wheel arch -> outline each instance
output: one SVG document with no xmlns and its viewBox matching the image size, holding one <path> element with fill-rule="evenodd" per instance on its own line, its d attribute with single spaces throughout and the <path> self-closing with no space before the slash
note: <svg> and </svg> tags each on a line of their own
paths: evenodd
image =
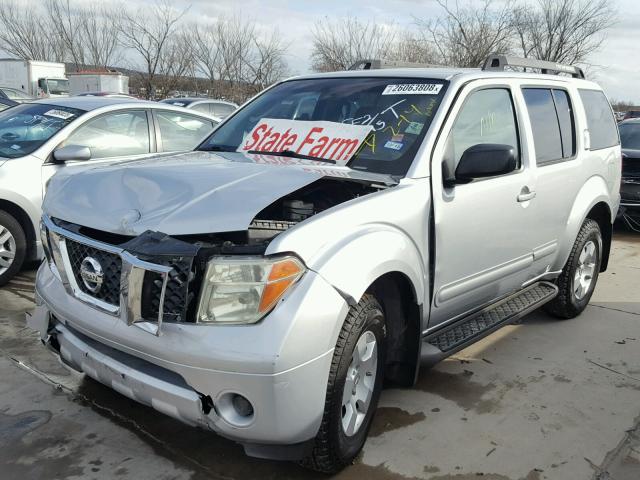
<svg viewBox="0 0 640 480">
<path fill-rule="evenodd" d="M 601 231 L 603 248 L 601 261 L 600 272 L 606 271 L 610 255 L 613 229 L 612 218 L 612 214 L 610 208 L 606 203 L 601 201 L 595 204 L 590 210 L 585 217 L 593 220 L 597 222 Z"/>
<path fill-rule="evenodd" d="M 566 229 L 556 267 L 560 270 L 564 267 L 577 236 L 586 218 L 591 218 L 599 224 L 602 235 L 603 245 L 601 272 L 606 269 L 610 252 L 613 224 L 611 197 L 605 179 L 600 176 L 593 176 L 586 181 L 578 193 L 575 199 L 567 221 Z"/>
<path fill-rule="evenodd" d="M 28 250 L 27 251 L 27 259 L 33 259 L 37 257 L 36 239 L 37 239 L 35 230 L 29 214 L 20 206 L 8 200 L 0 199 L 0 210 L 5 211 L 16 219 L 24 231 L 26 237 Z"/>
<path fill-rule="evenodd" d="M 367 288 L 366 293 L 372 294 L 382 306 L 387 330 L 387 345 L 385 371 L 385 378 L 392 383 L 401 386 L 412 386 L 415 382 L 419 368 L 421 337 L 421 324 L 422 310 L 414 287 L 408 276 L 401 272 L 394 271 L 386 273 L 379 277 Z"/>
</svg>

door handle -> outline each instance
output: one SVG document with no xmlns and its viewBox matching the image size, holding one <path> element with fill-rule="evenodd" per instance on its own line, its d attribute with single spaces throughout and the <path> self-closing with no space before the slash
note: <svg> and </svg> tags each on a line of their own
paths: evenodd
<svg viewBox="0 0 640 480">
<path fill-rule="evenodd" d="M 534 191 L 530 191 L 528 187 L 524 187 L 521 191 L 517 198 L 517 201 L 521 203 L 524 202 L 529 201 L 536 197 L 536 192 Z"/>
</svg>

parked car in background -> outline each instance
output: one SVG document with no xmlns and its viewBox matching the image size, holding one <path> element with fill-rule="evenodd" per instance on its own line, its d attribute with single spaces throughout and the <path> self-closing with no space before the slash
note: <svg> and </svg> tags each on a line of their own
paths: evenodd
<svg viewBox="0 0 640 480">
<path fill-rule="evenodd" d="M 0 285 L 4 284 L 18 271 L 25 260 L 42 258 L 42 245 L 37 234 L 44 190 L 50 177 L 61 169 L 69 171 L 82 165 L 112 162 L 124 159 L 135 159 L 149 156 L 162 152 L 176 152 L 194 149 L 218 124 L 208 116 L 169 105 L 137 100 L 90 97 L 69 97 L 34 101 L 15 106 L 0 113 Z M 110 201 L 107 194 L 103 201 Z"/>
<path fill-rule="evenodd" d="M 13 106 L 18 105 L 18 102 L 5 98 L 0 98 L 0 111 L 1 111 Z"/>
<path fill-rule="evenodd" d="M 621 212 L 630 216 L 637 221 L 640 221 L 640 118 L 636 119 L 626 120 L 619 124 L 619 128 L 622 150 L 622 172 L 621 195 Z"/>
<path fill-rule="evenodd" d="M 623 120 L 627 120 L 636 118 L 640 118 L 640 110 L 630 110 L 626 112 L 623 118 Z"/>
<path fill-rule="evenodd" d="M 0 98 L 11 100 L 18 103 L 28 102 L 27 101 L 35 100 L 36 98 L 18 89 L 8 87 L 4 87 L 0 86 Z"/>
<path fill-rule="evenodd" d="M 44 202 L 42 235 L 49 251 L 36 276 L 36 309 L 29 323 L 68 365 L 134 399 L 189 424 L 208 428 L 241 444 L 250 456 L 293 459 L 322 472 L 333 473 L 351 463 L 365 443 L 383 385 L 413 386 L 421 366 L 436 363 L 543 305 L 556 318 L 576 318 L 588 305 L 600 272 L 607 268 L 614 219 L 619 205 L 621 154 L 617 125 L 605 93 L 576 67 L 496 55 L 489 58 L 483 70 L 423 68 L 336 72 L 289 79 L 266 90 L 221 124 L 195 151 L 118 166 L 106 166 L 53 177 Z M 504 71 L 514 65 L 572 76 Z"/>
<path fill-rule="evenodd" d="M 74 96 L 83 97 L 96 97 L 117 98 L 122 98 L 137 99 L 137 97 L 128 94 L 115 92 L 83 92 Z"/>
<path fill-rule="evenodd" d="M 162 100 L 161 102 L 194 110 L 221 119 L 225 118 L 235 111 L 238 107 L 238 105 L 234 103 L 221 100 L 216 100 L 204 98 L 192 97 L 187 97 L 185 98 L 171 98 Z"/>
</svg>

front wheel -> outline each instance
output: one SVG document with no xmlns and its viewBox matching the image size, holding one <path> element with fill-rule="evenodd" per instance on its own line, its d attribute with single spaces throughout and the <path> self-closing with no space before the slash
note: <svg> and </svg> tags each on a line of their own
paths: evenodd
<svg viewBox="0 0 640 480">
<path fill-rule="evenodd" d="M 25 234 L 19 222 L 12 216 L 6 212 L 0 210 L 0 287 L 9 282 L 20 269 L 25 260 L 27 247 Z"/>
<path fill-rule="evenodd" d="M 559 292 L 555 299 L 547 304 L 546 311 L 559 318 L 567 319 L 576 317 L 584 310 L 589 302 L 595 288 L 601 264 L 602 248 L 602 236 L 598 223 L 591 219 L 586 219 L 581 228 L 566 264 L 557 282 Z"/>
<path fill-rule="evenodd" d="M 335 473 L 353 461 L 364 445 L 383 385 L 386 334 L 384 314 L 380 305 L 373 296 L 365 294 L 360 302 L 350 309 L 339 336 L 334 353 L 328 381 L 324 413 L 320 429 L 316 437 L 312 454 L 301 463 L 306 467 L 325 473 Z"/>
</svg>

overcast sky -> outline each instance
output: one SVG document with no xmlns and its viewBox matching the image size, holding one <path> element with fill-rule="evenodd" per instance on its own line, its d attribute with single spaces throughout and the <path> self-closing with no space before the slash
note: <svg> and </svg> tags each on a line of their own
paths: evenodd
<svg viewBox="0 0 640 480">
<path fill-rule="evenodd" d="M 228 14 L 240 11 L 246 17 L 253 18 L 265 28 L 277 28 L 290 43 L 288 60 L 292 73 L 306 73 L 309 69 L 309 56 L 311 45 L 311 29 L 314 23 L 325 17 L 336 18 L 351 16 L 378 22 L 413 27 L 415 17 L 424 18 L 434 18 L 441 14 L 441 10 L 434 0 L 324 0 L 320 2 L 304 0 L 241 0 L 195 0 L 189 1 L 175 1 L 175 5 L 192 5 L 190 15 L 201 19 L 205 16 L 214 18 L 224 13 Z M 589 60 L 593 66 L 588 69 L 589 77 L 599 82 L 605 89 L 610 98 L 616 100 L 630 100 L 640 105 L 640 0 L 610 0 L 618 14 L 618 22 L 607 31 L 601 50 Z"/>
<path fill-rule="evenodd" d="M 179 10 L 191 5 L 188 15 L 188 21 L 204 21 L 224 15 L 240 13 L 243 17 L 254 20 L 264 29 L 278 29 L 289 44 L 288 63 L 293 74 L 308 72 L 310 67 L 311 31 L 313 25 L 324 17 L 332 19 L 352 16 L 367 20 L 404 27 L 414 27 L 415 17 L 426 19 L 435 18 L 443 13 L 434 0 L 284 0 L 172 0 L 172 4 Z M 630 100 L 640 106 L 640 0 L 610 0 L 618 14 L 618 21 L 605 33 L 605 40 L 600 51 L 588 60 L 593 65 L 588 70 L 588 77 L 601 83 L 612 100 Z M 152 4 L 154 0 L 127 0 L 126 5 L 132 7 Z M 121 0 L 104 0 L 116 4 Z M 532 2 L 537 0 L 520 0 Z M 481 0 L 468 0 L 473 2 Z"/>
</svg>

